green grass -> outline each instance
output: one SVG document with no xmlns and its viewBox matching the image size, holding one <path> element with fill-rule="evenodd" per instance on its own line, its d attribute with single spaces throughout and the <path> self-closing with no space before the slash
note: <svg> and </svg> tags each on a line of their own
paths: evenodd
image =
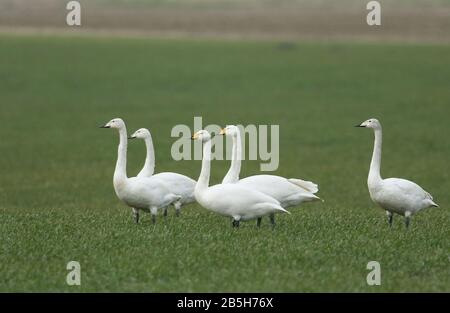
<svg viewBox="0 0 450 313">
<path fill-rule="evenodd" d="M 450 147 L 450 46 L 377 44 L 298 44 L 292 49 L 283 49 L 275 42 L 227 42 L 17 37 L 3 35 L 0 39 L 0 169 L 0 291 L 364 291 L 450 291 L 449 163 Z M 280 124 L 280 175 L 310 179 L 320 184 L 320 195 L 327 202 L 310 204 L 291 210 L 292 216 L 279 216 L 276 230 L 271 232 L 267 219 L 258 231 L 254 222 L 244 223 L 239 230 L 233 230 L 229 221 L 195 205 L 185 208 L 181 218 L 174 218 L 173 211 L 165 223 L 160 215 L 155 227 L 147 214 L 140 225 L 133 224 L 130 211 L 115 198 L 112 182 L 118 136 L 113 130 L 101 130 L 96 127 L 119 115 L 128 123 L 129 132 L 147 126 L 153 133 L 157 157 L 157 171 L 176 171 L 197 178 L 200 167 L 200 161 L 172 161 L 170 129 L 177 124 L 193 125 L 193 116 L 203 116 L 204 124 Z M 396 216 L 393 230 L 388 228 L 385 213 L 371 203 L 366 186 L 366 179 L 372 148 L 373 133 L 352 126 L 370 117 L 379 117 L 384 127 L 383 173 L 385 177 L 399 176 L 412 179 L 432 193 L 442 208 L 425 210 L 414 217 L 410 231 L 405 231 L 402 219 Z M 81 262 L 82 283 L 81 287 L 70 287 L 65 284 L 66 265 L 71 259 Z M 381 263 L 382 286 L 369 288 L 366 283 L 366 264 L 373 259 Z M 144 159 L 143 142 L 133 142 L 129 152 L 129 174 L 137 173 Z M 229 161 L 214 161 L 212 167 L 212 183 L 218 183 L 228 169 Z M 259 172 L 259 161 L 244 161 L 241 178 Z"/>
</svg>

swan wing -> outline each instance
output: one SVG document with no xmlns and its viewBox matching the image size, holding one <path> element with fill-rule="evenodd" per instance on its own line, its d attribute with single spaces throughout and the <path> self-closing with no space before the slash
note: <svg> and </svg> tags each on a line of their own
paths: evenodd
<svg viewBox="0 0 450 313">
<path fill-rule="evenodd" d="M 197 197 L 197 201 L 203 206 L 211 210 L 224 215 L 235 216 L 240 216 L 245 219 L 249 219 L 268 214 L 277 211 L 285 211 L 280 205 L 278 201 L 258 191 L 235 184 L 221 184 L 210 187 Z"/>
<path fill-rule="evenodd" d="M 307 201 L 318 200 L 319 198 L 312 193 L 308 191 L 287 179 L 279 176 L 271 175 L 253 175 L 240 180 L 237 184 L 254 189 L 272 197 L 280 202 L 282 207 L 291 207 Z"/>
<path fill-rule="evenodd" d="M 290 179 L 288 179 L 288 181 L 300 187 L 301 188 L 306 189 L 304 190 L 314 194 L 318 192 L 319 190 L 318 185 L 310 181 L 305 181 L 300 179 L 292 178 Z"/>
<path fill-rule="evenodd" d="M 184 175 L 176 173 L 170 172 L 163 172 L 151 176 L 164 182 L 169 190 L 175 194 L 182 196 L 181 201 L 185 203 L 193 202 L 195 199 L 194 195 L 194 191 L 196 183 L 196 181 Z"/>
<path fill-rule="evenodd" d="M 416 212 L 427 207 L 438 205 L 433 202 L 431 195 L 414 182 L 405 179 L 397 178 L 384 179 L 380 189 L 376 190 L 374 197 L 374 200 L 380 204 L 383 208 L 388 209 L 396 210 L 400 212 L 407 211 Z"/>
</svg>

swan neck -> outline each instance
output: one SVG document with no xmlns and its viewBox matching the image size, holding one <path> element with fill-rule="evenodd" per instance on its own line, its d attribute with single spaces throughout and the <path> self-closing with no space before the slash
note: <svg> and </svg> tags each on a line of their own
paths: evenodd
<svg viewBox="0 0 450 313">
<path fill-rule="evenodd" d="M 203 154 L 201 171 L 196 187 L 197 190 L 202 190 L 208 188 L 210 176 L 211 156 L 211 142 L 210 140 L 206 142 L 205 141 L 203 148 Z"/>
<path fill-rule="evenodd" d="M 371 162 L 370 166 L 369 177 L 369 181 L 376 181 L 381 180 L 381 172 L 380 174 L 381 166 L 382 142 L 382 130 L 380 129 L 375 129 L 374 134 L 375 136 L 373 153 Z"/>
<path fill-rule="evenodd" d="M 238 181 L 239 181 L 239 176 L 241 168 L 242 153 L 241 138 L 239 132 L 237 135 L 232 137 L 233 143 L 232 156 L 231 165 L 224 179 L 224 182 L 229 183 L 234 183 Z"/>
<path fill-rule="evenodd" d="M 151 135 L 145 138 L 146 151 L 147 150 L 145 163 L 143 169 L 143 171 L 149 176 L 153 175 L 155 167 L 155 156 L 152 138 Z"/>
<path fill-rule="evenodd" d="M 118 155 L 114 176 L 114 181 L 117 182 L 121 180 L 125 180 L 127 177 L 127 173 L 126 169 L 127 163 L 127 131 L 125 127 L 120 129 L 119 130 L 120 139 L 119 143 L 118 150 Z"/>
</svg>

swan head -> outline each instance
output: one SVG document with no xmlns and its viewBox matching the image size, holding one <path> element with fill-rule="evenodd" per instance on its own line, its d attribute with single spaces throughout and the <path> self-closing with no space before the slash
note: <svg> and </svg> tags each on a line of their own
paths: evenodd
<svg viewBox="0 0 450 313">
<path fill-rule="evenodd" d="M 125 125 L 124 121 L 120 118 L 117 118 L 113 119 L 104 125 L 100 127 L 102 128 L 110 128 L 121 129 L 125 127 Z"/>
<path fill-rule="evenodd" d="M 209 132 L 205 130 L 201 130 L 197 132 L 192 136 L 192 140 L 199 140 L 203 142 L 207 142 L 208 141 L 212 138 Z"/>
<path fill-rule="evenodd" d="M 233 125 L 227 125 L 225 128 L 221 129 L 220 134 L 220 135 L 224 135 L 236 137 L 239 133 L 239 128 L 237 126 Z"/>
<path fill-rule="evenodd" d="M 354 126 L 356 127 L 360 127 L 376 129 L 381 129 L 381 123 L 376 119 L 374 117 L 363 122 L 358 125 Z"/>
<path fill-rule="evenodd" d="M 132 134 L 129 138 L 130 139 L 145 139 L 150 137 L 151 135 L 149 130 L 145 128 L 141 128 Z"/>
</svg>

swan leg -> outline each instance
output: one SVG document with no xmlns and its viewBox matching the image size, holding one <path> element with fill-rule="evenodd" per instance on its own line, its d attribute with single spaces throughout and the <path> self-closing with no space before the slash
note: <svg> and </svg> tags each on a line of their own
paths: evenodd
<svg viewBox="0 0 450 313">
<path fill-rule="evenodd" d="M 272 229 L 275 228 L 276 223 L 275 222 L 275 214 L 273 213 L 269 215 L 270 221 L 272 228 Z"/>
<path fill-rule="evenodd" d="M 180 215 L 181 203 L 178 202 L 174 203 L 174 204 L 176 215 L 178 218 Z"/>
<path fill-rule="evenodd" d="M 139 210 L 138 210 L 134 208 L 132 208 L 134 220 L 137 225 L 139 222 Z"/>
<path fill-rule="evenodd" d="M 150 211 L 151 211 L 152 221 L 153 224 L 157 223 L 156 222 L 157 208 L 153 207 L 152 207 Z"/>
<path fill-rule="evenodd" d="M 258 218 L 257 219 L 257 227 L 259 228 L 261 225 L 262 218 L 260 217 Z"/>
<path fill-rule="evenodd" d="M 240 224 L 240 221 L 238 220 L 233 219 L 233 220 L 232 224 L 233 228 L 239 228 Z"/>
<path fill-rule="evenodd" d="M 410 222 L 411 212 L 407 211 L 405 213 L 405 225 L 408 230 L 409 228 Z"/>
<path fill-rule="evenodd" d="M 168 214 L 168 208 L 166 207 L 165 206 L 163 214 L 164 218 L 166 218 Z"/>
<path fill-rule="evenodd" d="M 389 211 L 386 211 L 386 212 L 388 219 L 389 226 L 392 227 L 393 221 L 393 213 Z"/>
</svg>

